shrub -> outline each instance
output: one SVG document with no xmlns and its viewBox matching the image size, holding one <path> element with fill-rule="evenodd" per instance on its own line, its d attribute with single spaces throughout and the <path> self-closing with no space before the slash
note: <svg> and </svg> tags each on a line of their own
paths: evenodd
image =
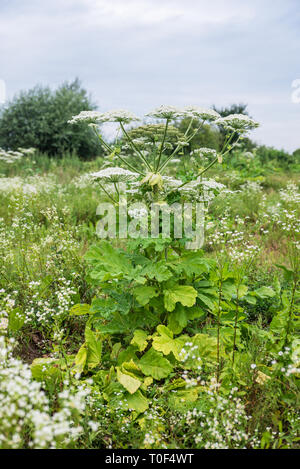
<svg viewBox="0 0 300 469">
<path fill-rule="evenodd" d="M 88 159 L 100 152 L 96 139 L 88 127 L 78 124 L 75 128 L 66 123 L 74 114 L 87 109 L 91 110 L 95 108 L 84 90 L 77 79 L 70 83 L 65 83 L 53 92 L 49 87 L 37 86 L 26 92 L 22 92 L 12 100 L 2 112 L 0 119 L 0 148 L 15 150 L 21 147 L 35 147 L 41 152 L 51 155 L 60 155 L 64 152 L 74 152 L 84 159 Z"/>
<path fill-rule="evenodd" d="M 221 148 L 221 136 L 219 130 L 209 125 L 203 125 L 201 129 L 197 133 L 191 140 L 189 149 L 193 150 L 200 147 L 206 147 L 218 150 L 222 149 Z M 187 119 L 182 119 L 178 125 L 179 130 L 184 134 L 189 126 L 190 119 L 186 118 Z M 191 127 L 195 131 L 199 125 L 199 120 L 195 119 Z"/>
<path fill-rule="evenodd" d="M 279 150 L 272 147 L 263 146 L 259 146 L 257 150 L 257 155 L 261 160 L 261 161 L 265 163 L 272 160 L 277 160 L 280 165 L 283 166 L 288 166 L 293 163 L 296 162 L 296 158 L 285 151 L 283 150 Z"/>
</svg>

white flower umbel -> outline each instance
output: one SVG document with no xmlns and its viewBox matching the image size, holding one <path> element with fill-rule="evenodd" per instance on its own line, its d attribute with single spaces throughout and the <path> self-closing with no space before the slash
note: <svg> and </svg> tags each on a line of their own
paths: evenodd
<svg viewBox="0 0 300 469">
<path fill-rule="evenodd" d="M 32 147 L 28 148 L 20 148 L 22 147 L 18 148 L 18 152 L 20 152 L 24 155 L 31 155 L 35 154 L 36 150 L 37 149 Z"/>
<path fill-rule="evenodd" d="M 249 116 L 241 114 L 232 114 L 230 115 L 222 118 L 216 119 L 215 124 L 223 126 L 224 128 L 228 130 L 235 131 L 242 134 L 259 127 L 259 123 L 250 118 Z"/>
<path fill-rule="evenodd" d="M 7 151 L 0 148 L 0 161 L 2 161 L 9 164 L 13 163 L 16 161 L 20 160 L 24 155 L 25 154 L 19 151 Z"/>
<path fill-rule="evenodd" d="M 103 114 L 97 111 L 81 111 L 78 115 L 72 116 L 72 119 L 68 121 L 68 123 L 73 124 L 81 122 L 85 122 L 90 123 L 99 122 L 103 121 Z"/>
<path fill-rule="evenodd" d="M 185 113 L 187 117 L 193 117 L 199 119 L 201 119 L 207 121 L 215 121 L 216 119 L 220 118 L 220 114 L 219 114 L 215 111 L 210 109 L 206 109 L 201 107 L 195 106 L 188 106 L 184 108 Z"/>
<path fill-rule="evenodd" d="M 190 182 L 178 190 L 187 191 L 191 189 L 201 188 L 202 187 L 207 190 L 215 190 L 220 191 L 226 188 L 226 186 L 212 179 L 202 179 L 202 181 L 199 177 L 198 179 Z"/>
<path fill-rule="evenodd" d="M 191 155 L 195 156 L 199 156 L 200 158 L 204 158 L 211 157 L 216 158 L 217 154 L 216 150 L 214 149 L 204 147 L 202 148 L 196 149 L 191 152 Z"/>
<path fill-rule="evenodd" d="M 183 182 L 179 179 L 177 179 L 167 176 L 162 176 L 164 186 L 171 188 L 175 188 L 179 187 L 182 183 Z"/>
<path fill-rule="evenodd" d="M 110 183 L 125 182 L 136 179 L 139 175 L 138 173 L 135 173 L 125 169 L 118 167 L 109 167 L 94 173 L 91 173 L 91 176 L 93 179 L 102 183 Z"/>
<path fill-rule="evenodd" d="M 101 117 L 101 121 L 104 122 L 117 122 L 125 124 L 127 124 L 131 122 L 140 120 L 139 118 L 129 111 L 120 109 L 121 110 L 113 110 L 103 113 Z"/>
<path fill-rule="evenodd" d="M 222 191 L 226 190 L 226 186 L 220 183 L 219 183 L 212 179 L 206 179 L 208 180 L 198 178 L 198 179 L 190 182 L 178 188 L 181 193 L 195 200 L 206 202 L 210 202 L 215 196 L 219 195 Z"/>
<path fill-rule="evenodd" d="M 167 120 L 175 119 L 179 117 L 182 117 L 184 114 L 181 109 L 174 106 L 164 105 L 162 105 L 146 114 L 146 116 L 161 119 L 169 119 Z"/>
</svg>

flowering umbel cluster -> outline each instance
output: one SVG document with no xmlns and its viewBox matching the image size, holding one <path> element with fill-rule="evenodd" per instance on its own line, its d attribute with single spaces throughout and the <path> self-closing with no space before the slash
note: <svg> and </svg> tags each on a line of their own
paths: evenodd
<svg viewBox="0 0 300 469">
<path fill-rule="evenodd" d="M 184 149 L 188 150 L 191 141 L 202 128 L 205 123 L 224 127 L 230 133 L 221 152 L 211 148 L 202 148 L 194 149 L 190 156 L 210 160 L 207 166 L 198 174 L 199 178 L 203 173 L 217 162 L 222 163 L 224 157 L 234 146 L 238 144 L 239 138 L 258 126 L 257 122 L 245 115 L 235 114 L 222 118 L 215 110 L 207 109 L 197 106 L 178 107 L 167 105 L 161 105 L 145 115 L 146 118 L 155 119 L 166 122 L 163 126 L 151 123 L 142 127 L 143 133 L 134 132 L 140 136 L 131 136 L 132 132 L 124 126 L 140 119 L 127 110 L 114 110 L 102 113 L 95 111 L 83 111 L 78 115 L 73 117 L 69 122 L 73 124 L 84 121 L 88 123 L 97 135 L 103 147 L 109 153 L 110 161 L 118 161 L 118 167 L 114 170 L 110 167 L 92 175 L 94 179 L 103 182 L 115 182 L 131 180 L 136 176 L 143 176 L 142 182 L 151 187 L 154 191 L 162 189 L 164 174 L 168 165 L 182 154 Z M 98 125 L 107 122 L 119 123 L 123 138 L 114 145 L 107 143 L 98 131 Z M 180 133 L 179 139 L 174 141 L 174 133 L 175 127 L 171 125 L 172 131 L 172 141 L 168 140 L 169 125 L 173 122 L 182 119 L 190 119 L 187 130 L 184 135 Z M 186 184 L 190 184 L 192 180 L 175 185 L 178 189 Z M 148 126 L 157 136 L 149 137 Z M 235 143 L 231 143 L 235 133 L 237 137 Z M 196 129 L 192 122 L 197 123 Z M 124 168 L 130 172 L 126 173 Z"/>
</svg>

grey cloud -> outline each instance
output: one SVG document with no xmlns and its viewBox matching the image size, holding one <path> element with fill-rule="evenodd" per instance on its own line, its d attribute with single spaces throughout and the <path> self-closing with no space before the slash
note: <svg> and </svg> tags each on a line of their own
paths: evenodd
<svg viewBox="0 0 300 469">
<path fill-rule="evenodd" d="M 291 102 L 291 82 L 300 76 L 298 64 L 300 41 L 300 12 L 298 0 L 237 1 L 167 0 L 69 0 L 22 1 L 13 0 L 0 2 L 0 51 L 1 61 L 0 78 L 5 79 L 9 95 L 39 83 L 55 85 L 78 76 L 102 109 L 126 107 L 138 113 L 142 113 L 159 104 L 185 104 L 222 105 L 243 101 L 248 103 L 251 114 L 263 123 L 261 129 L 256 132 L 257 139 L 264 143 L 292 150 L 299 147 L 300 106 Z"/>
</svg>

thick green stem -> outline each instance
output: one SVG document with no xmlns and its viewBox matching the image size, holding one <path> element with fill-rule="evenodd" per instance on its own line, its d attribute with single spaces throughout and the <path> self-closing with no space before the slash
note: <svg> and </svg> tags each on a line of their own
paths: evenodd
<svg viewBox="0 0 300 469">
<path fill-rule="evenodd" d="M 135 152 L 137 153 L 144 163 L 149 170 L 152 171 L 152 169 L 151 167 L 141 152 L 136 146 L 127 132 L 122 122 L 120 122 L 120 124 L 121 128 L 129 143 Z"/>
<path fill-rule="evenodd" d="M 297 274 L 295 274 L 294 277 L 294 281 L 293 285 L 291 301 L 288 314 L 288 318 L 286 332 L 284 343 L 284 346 L 286 346 L 288 342 L 288 337 L 290 332 L 292 317 L 293 310 L 295 298 L 296 290 L 298 281 L 297 280 Z"/>
<path fill-rule="evenodd" d="M 187 136 L 190 129 L 194 120 L 194 118 L 191 118 L 189 125 L 184 135 L 185 136 Z"/>
<path fill-rule="evenodd" d="M 98 181 L 101 188 L 106 194 L 113 202 L 115 204 L 118 202 L 115 200 L 114 199 L 103 186 L 99 181 Z"/>
<path fill-rule="evenodd" d="M 117 194 L 118 196 L 118 202 L 120 202 L 120 194 L 118 189 L 117 184 L 118 183 L 114 182 L 114 186 Z"/>
<path fill-rule="evenodd" d="M 228 145 L 229 145 L 233 138 L 236 133 L 236 131 L 233 131 L 231 135 L 230 133 L 225 140 L 223 147 L 220 153 L 222 155 L 224 155 L 224 153 L 223 153 Z M 240 136 L 237 138 L 240 139 Z"/>
<path fill-rule="evenodd" d="M 234 364 L 235 354 L 236 341 L 237 333 L 238 312 L 239 310 L 239 285 L 238 283 L 237 290 L 236 309 L 235 315 L 234 332 L 233 345 L 232 360 L 232 364 Z"/>
<path fill-rule="evenodd" d="M 105 142 L 101 136 L 97 131 L 96 129 L 93 129 L 96 135 L 100 141 L 103 146 L 109 151 L 112 153 L 113 151 L 112 147 L 111 147 Z"/>
<path fill-rule="evenodd" d="M 146 174 L 144 173 L 139 170 L 135 168 L 129 163 L 125 160 L 118 154 L 115 155 L 124 163 L 122 164 L 124 164 L 130 169 L 135 172 L 143 176 Z"/>
<path fill-rule="evenodd" d="M 220 329 L 221 325 L 220 321 L 221 315 L 221 309 L 222 289 L 223 280 L 222 277 L 222 273 L 221 271 L 221 276 L 219 282 L 219 291 L 218 302 L 217 321 L 217 381 L 219 384 L 221 367 L 220 360 Z"/>
<path fill-rule="evenodd" d="M 177 146 L 173 152 L 161 166 L 158 170 L 161 173 L 167 165 L 169 161 L 173 158 L 182 147 L 182 145 L 177 145 Z M 198 132 L 203 126 L 205 121 L 203 121 L 199 127 L 196 130 L 187 140 L 188 143 Z"/>
<path fill-rule="evenodd" d="M 163 149 L 167 133 L 168 126 L 169 122 L 169 119 L 167 119 L 164 131 L 163 138 L 160 149 L 158 160 L 155 170 L 158 171 L 162 155 L 163 151 Z"/>
</svg>

